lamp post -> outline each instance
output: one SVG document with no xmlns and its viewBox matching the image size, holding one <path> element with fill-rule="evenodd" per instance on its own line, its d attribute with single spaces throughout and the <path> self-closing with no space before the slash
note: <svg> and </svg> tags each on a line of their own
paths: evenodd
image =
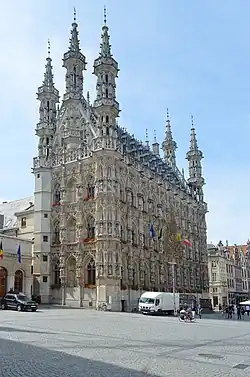
<svg viewBox="0 0 250 377">
<path fill-rule="evenodd" d="M 175 272 L 175 268 L 176 262 L 172 261 L 174 262 L 169 262 L 169 263 L 172 267 L 172 278 L 173 294 L 174 311 L 174 316 L 177 316 L 176 299 L 176 285 Z"/>
</svg>

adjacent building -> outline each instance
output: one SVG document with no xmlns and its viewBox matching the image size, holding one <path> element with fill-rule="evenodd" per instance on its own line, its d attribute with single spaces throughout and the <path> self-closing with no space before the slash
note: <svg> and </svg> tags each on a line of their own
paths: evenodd
<svg viewBox="0 0 250 377">
<path fill-rule="evenodd" d="M 209 283 L 209 294 L 213 307 L 224 306 L 233 303 L 237 303 L 249 298 L 250 290 L 250 241 L 245 245 L 237 245 L 229 246 L 226 242 L 226 246 L 220 241 L 218 245 L 208 244 L 208 261 Z"/>
<path fill-rule="evenodd" d="M 32 263 L 32 250 L 33 242 L 29 240 L 20 239 L 15 236 L 9 236 L 0 233 L 0 242 L 2 246 L 3 250 L 3 256 L 0 260 L 0 297 L 3 297 L 11 288 L 18 291 L 23 292 L 30 296 L 32 293 L 32 289 L 33 279 L 31 267 Z M 17 254 L 18 248 L 20 248 L 21 260 L 18 260 L 18 256 Z"/>
</svg>

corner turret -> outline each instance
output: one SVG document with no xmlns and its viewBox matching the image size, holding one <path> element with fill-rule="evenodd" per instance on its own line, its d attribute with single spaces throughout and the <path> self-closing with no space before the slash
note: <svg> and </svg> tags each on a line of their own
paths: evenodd
<svg viewBox="0 0 250 377">
<path fill-rule="evenodd" d="M 74 19 L 72 24 L 71 37 L 69 43 L 69 47 L 68 51 L 64 54 L 63 59 L 63 67 L 66 68 L 66 79 L 65 77 L 66 85 L 66 90 L 63 99 L 65 101 L 69 99 L 81 99 L 83 96 L 83 71 L 86 70 L 86 58 L 82 53 L 80 47 L 79 34 L 78 29 L 78 25 L 76 21 L 76 11 L 74 8 Z"/>
<path fill-rule="evenodd" d="M 110 45 L 106 15 L 106 8 L 104 8 L 104 24 L 102 28 L 102 33 L 101 37 L 102 39 L 99 56 L 94 62 L 94 73 L 97 77 L 96 96 L 93 106 L 98 119 L 98 123 L 99 129 L 98 136 L 103 138 L 101 142 L 103 148 L 107 144 L 108 148 L 116 149 L 116 119 L 119 115 L 119 104 L 116 100 L 116 79 L 118 75 L 118 65 L 111 52 L 111 45 Z M 101 145 L 99 141 L 97 145 Z M 107 141 L 104 141 L 105 137 Z"/>
<path fill-rule="evenodd" d="M 167 164 L 172 165 L 170 166 L 176 165 L 176 154 L 177 144 L 174 140 L 172 135 L 171 124 L 168 109 L 167 110 L 167 118 L 166 123 L 165 138 L 162 144 L 162 149 L 164 153 L 164 159 Z"/>
<path fill-rule="evenodd" d="M 190 146 L 189 150 L 186 155 L 186 159 L 188 160 L 189 164 L 189 175 L 188 182 L 194 195 L 197 195 L 197 199 L 202 202 L 203 202 L 204 197 L 203 196 L 203 187 L 205 183 L 205 181 L 202 175 L 202 166 L 201 161 L 203 157 L 203 153 L 199 150 L 193 121 L 193 117 L 192 115 L 191 120 L 192 124 L 190 142 Z"/>
<path fill-rule="evenodd" d="M 49 158 L 53 139 L 56 127 L 56 118 L 57 114 L 56 105 L 59 101 L 59 91 L 55 88 L 53 78 L 52 64 L 52 60 L 50 56 L 50 41 L 48 41 L 48 55 L 46 61 L 44 79 L 42 85 L 38 89 L 37 98 L 40 102 L 39 113 L 39 123 L 37 123 L 36 134 L 39 138 L 38 155 L 40 157 Z"/>
</svg>

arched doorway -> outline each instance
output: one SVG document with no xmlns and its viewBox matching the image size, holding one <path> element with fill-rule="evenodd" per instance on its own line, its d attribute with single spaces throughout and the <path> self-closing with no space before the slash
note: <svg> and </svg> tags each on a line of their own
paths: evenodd
<svg viewBox="0 0 250 377">
<path fill-rule="evenodd" d="M 8 275 L 7 271 L 4 267 L 0 267 L 0 297 L 2 297 L 6 294 L 7 288 L 7 275 Z"/>
<path fill-rule="evenodd" d="M 15 273 L 14 284 L 14 291 L 21 292 L 23 292 L 23 272 L 21 270 L 17 270 Z"/>
</svg>

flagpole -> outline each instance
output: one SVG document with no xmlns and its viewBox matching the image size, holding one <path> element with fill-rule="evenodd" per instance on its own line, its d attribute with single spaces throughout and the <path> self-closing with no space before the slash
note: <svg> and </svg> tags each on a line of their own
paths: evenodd
<svg viewBox="0 0 250 377">
<path fill-rule="evenodd" d="M 175 268 L 176 262 L 172 261 L 174 262 L 169 262 L 169 263 L 172 267 L 172 278 L 173 292 L 173 296 L 174 312 L 174 316 L 177 316 L 176 299 L 176 287 L 175 272 Z"/>
</svg>

